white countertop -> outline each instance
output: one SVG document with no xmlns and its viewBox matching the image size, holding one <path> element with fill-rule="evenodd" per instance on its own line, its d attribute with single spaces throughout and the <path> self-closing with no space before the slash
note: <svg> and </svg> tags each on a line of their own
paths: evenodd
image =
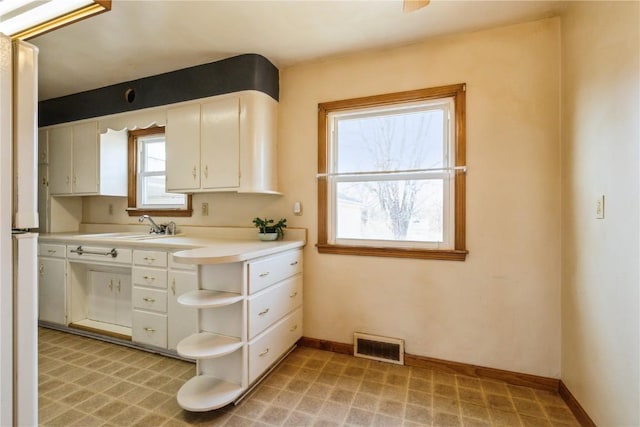
<svg viewBox="0 0 640 427">
<path fill-rule="evenodd" d="M 194 236 L 191 231 L 172 236 L 154 236 L 139 232 L 120 232 L 88 233 L 84 232 L 40 234 L 39 241 L 46 243 L 71 244 L 113 247 L 126 247 L 144 249 L 169 250 L 180 250 L 173 254 L 175 262 L 191 264 L 213 264 L 243 261 L 305 246 L 305 235 L 304 230 L 288 230 L 287 234 L 292 235 L 287 240 L 271 241 L 261 241 L 257 239 L 246 239 L 247 232 L 238 233 L 239 238 L 234 238 L 232 233 L 225 232 L 223 237 L 219 237 L 219 233 L 198 232 L 198 237 Z"/>
</svg>

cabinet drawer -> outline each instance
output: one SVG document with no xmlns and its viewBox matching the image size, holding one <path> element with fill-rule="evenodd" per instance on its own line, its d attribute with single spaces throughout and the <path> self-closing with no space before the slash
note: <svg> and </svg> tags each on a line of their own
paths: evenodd
<svg viewBox="0 0 640 427">
<path fill-rule="evenodd" d="M 167 317 L 163 314 L 157 314 L 133 310 L 132 341 L 139 343 L 159 347 L 166 348 L 167 340 Z"/>
<path fill-rule="evenodd" d="M 132 270 L 132 277 L 134 285 L 139 285 L 163 289 L 167 289 L 167 271 L 162 269 L 150 268 L 134 267 Z"/>
<path fill-rule="evenodd" d="M 266 258 L 255 261 L 249 263 L 249 293 L 251 294 L 259 291 L 283 279 L 296 274 L 302 271 L 302 251 L 296 250 L 271 257 Z"/>
<path fill-rule="evenodd" d="M 199 267 L 195 264 L 188 264 L 176 262 L 173 257 L 172 253 L 168 254 L 168 265 L 170 269 L 184 270 L 193 271 L 197 271 L 197 267 Z"/>
<path fill-rule="evenodd" d="M 132 256 L 132 250 L 130 249 L 115 248 L 115 247 L 75 245 L 67 245 L 67 257 L 69 261 L 95 261 L 107 264 L 131 264 Z M 112 256 L 111 253 L 116 254 L 116 257 Z"/>
<path fill-rule="evenodd" d="M 48 244 L 43 243 L 38 245 L 38 255 L 41 256 L 60 258 L 66 258 L 66 245 Z"/>
<path fill-rule="evenodd" d="M 249 326 L 249 339 L 251 339 L 288 313 L 302 304 L 302 275 L 298 274 L 258 293 L 253 295 L 248 300 Z"/>
<path fill-rule="evenodd" d="M 253 342 L 249 344 L 249 384 L 254 381 L 282 356 L 283 353 L 296 343 L 298 339 L 302 336 L 302 307 L 298 309 L 278 322 Z"/>
<path fill-rule="evenodd" d="M 166 252 L 160 251 L 153 251 L 135 250 L 133 253 L 133 261 L 134 265 L 150 266 L 157 267 L 167 267 L 167 256 Z"/>
<path fill-rule="evenodd" d="M 167 307 L 167 293 L 163 290 L 149 289 L 137 287 L 134 287 L 132 294 L 132 303 L 134 309 L 141 309 L 154 311 L 162 313 L 166 313 Z"/>
</svg>

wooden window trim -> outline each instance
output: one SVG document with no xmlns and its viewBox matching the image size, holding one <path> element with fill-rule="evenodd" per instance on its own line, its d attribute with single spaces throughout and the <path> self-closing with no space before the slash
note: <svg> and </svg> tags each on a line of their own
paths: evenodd
<svg viewBox="0 0 640 427">
<path fill-rule="evenodd" d="M 455 102 L 455 166 L 466 166 L 466 84 L 458 84 L 343 100 L 318 104 L 318 196 L 318 240 L 316 246 L 319 253 L 425 259 L 464 261 L 468 252 L 466 247 L 466 173 L 462 170 L 456 170 L 454 174 L 455 197 L 454 202 L 454 248 L 450 250 L 361 246 L 328 244 L 328 180 L 326 176 L 328 172 L 329 143 L 327 132 L 327 118 L 329 113 L 337 111 L 358 108 L 381 106 L 410 102 L 452 97 Z"/>
<path fill-rule="evenodd" d="M 128 207 L 126 210 L 129 216 L 139 216 L 144 214 L 162 217 L 191 217 L 193 212 L 192 205 L 192 195 L 187 195 L 187 209 L 171 209 L 163 208 L 159 209 L 137 208 L 137 161 L 138 159 L 137 138 L 141 136 L 159 134 L 165 134 L 165 127 L 151 127 L 149 128 L 128 131 Z"/>
</svg>

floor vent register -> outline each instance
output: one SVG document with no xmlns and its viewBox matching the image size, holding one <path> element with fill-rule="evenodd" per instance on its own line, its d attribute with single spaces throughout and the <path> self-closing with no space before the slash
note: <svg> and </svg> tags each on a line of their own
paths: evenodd
<svg viewBox="0 0 640 427">
<path fill-rule="evenodd" d="M 374 360 L 404 365 L 404 340 L 400 339 L 360 333 L 355 332 L 354 335 L 354 356 L 366 358 Z"/>
</svg>

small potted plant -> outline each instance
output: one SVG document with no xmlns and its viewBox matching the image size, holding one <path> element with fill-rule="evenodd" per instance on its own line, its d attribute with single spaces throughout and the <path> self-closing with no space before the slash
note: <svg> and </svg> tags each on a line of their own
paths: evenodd
<svg viewBox="0 0 640 427">
<path fill-rule="evenodd" d="M 256 217 L 253 220 L 254 225 L 259 229 L 258 235 L 259 239 L 265 241 L 269 241 L 276 240 L 282 238 L 284 234 L 283 230 L 286 226 L 286 219 L 282 218 L 276 223 L 274 219 Z"/>
</svg>

